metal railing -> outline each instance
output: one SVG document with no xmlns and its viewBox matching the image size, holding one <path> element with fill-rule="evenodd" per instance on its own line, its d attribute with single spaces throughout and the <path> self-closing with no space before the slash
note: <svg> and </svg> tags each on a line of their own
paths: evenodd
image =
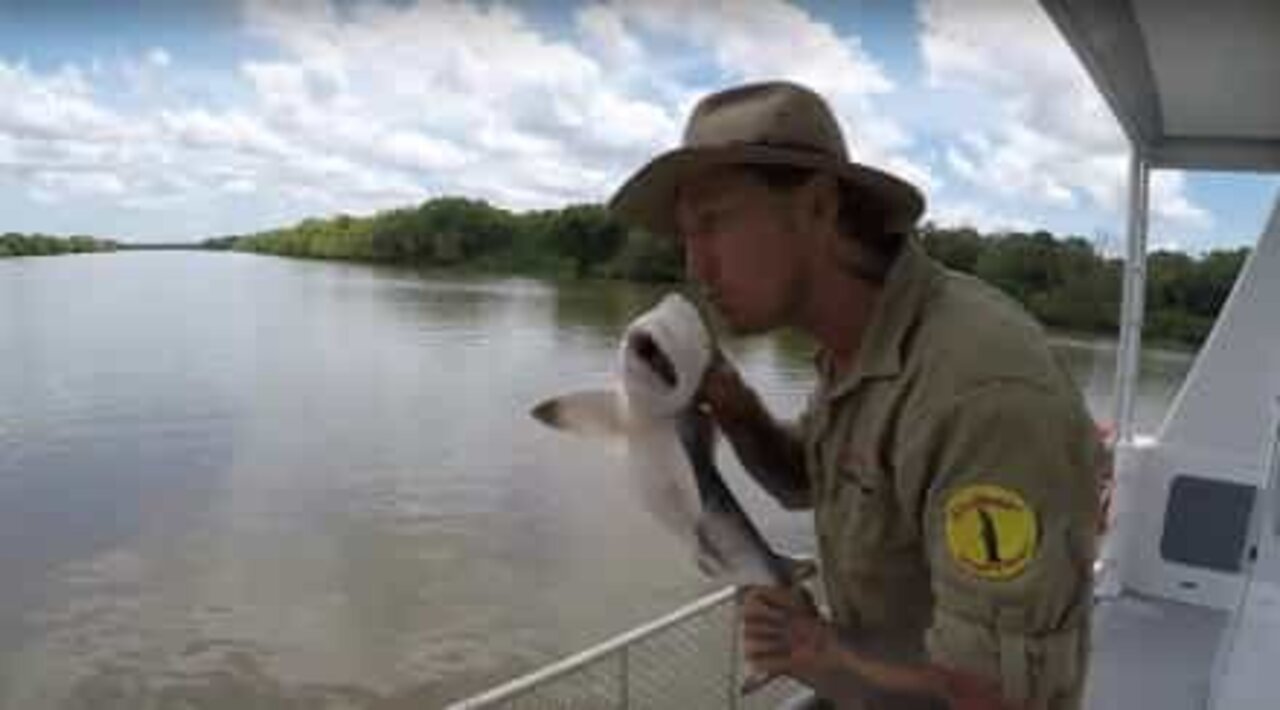
<svg viewBox="0 0 1280 710">
<path fill-rule="evenodd" d="M 785 678 L 777 680 L 745 696 L 738 691 L 744 674 L 738 631 L 738 606 L 733 588 L 727 588 L 701 598 L 665 616 L 635 628 L 595 646 L 481 694 L 452 704 L 447 710 L 476 710 L 496 708 L 617 708 L 625 709 L 682 707 L 745 710 L 775 707 L 802 692 L 803 687 Z"/>
</svg>

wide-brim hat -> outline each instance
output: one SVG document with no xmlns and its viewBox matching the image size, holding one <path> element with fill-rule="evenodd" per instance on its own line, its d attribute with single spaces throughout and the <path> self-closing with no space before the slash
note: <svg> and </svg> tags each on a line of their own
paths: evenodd
<svg viewBox="0 0 1280 710">
<path fill-rule="evenodd" d="M 702 99 L 695 108 L 685 128 L 682 146 L 656 157 L 630 177 L 609 201 L 609 209 L 623 222 L 662 236 L 676 236 L 675 201 L 679 182 L 690 173 L 714 165 L 750 164 L 791 166 L 827 171 L 835 175 L 855 200 L 874 200 L 884 213 L 886 231 L 898 233 L 910 232 L 925 209 L 924 196 L 914 185 L 890 173 L 851 160 L 840 127 L 826 102 L 815 91 L 791 82 L 778 81 L 748 84 L 717 92 Z"/>
</svg>

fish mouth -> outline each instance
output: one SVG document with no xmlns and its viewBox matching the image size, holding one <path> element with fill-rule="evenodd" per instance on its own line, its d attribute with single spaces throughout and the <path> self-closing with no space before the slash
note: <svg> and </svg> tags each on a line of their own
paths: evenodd
<svg viewBox="0 0 1280 710">
<path fill-rule="evenodd" d="M 560 423 L 561 415 L 560 407 L 558 402 L 554 400 L 549 400 L 541 403 L 532 409 L 530 413 L 533 417 L 541 422 L 550 426 L 555 427 Z"/>
<path fill-rule="evenodd" d="M 679 379 L 674 365 L 658 345 L 652 336 L 646 333 L 635 333 L 630 340 L 630 345 L 638 357 L 670 388 L 676 387 Z"/>
</svg>

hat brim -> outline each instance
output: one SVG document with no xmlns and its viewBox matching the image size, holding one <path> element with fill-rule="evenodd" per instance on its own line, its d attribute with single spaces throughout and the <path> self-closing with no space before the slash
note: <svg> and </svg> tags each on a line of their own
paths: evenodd
<svg viewBox="0 0 1280 710">
<path fill-rule="evenodd" d="M 677 236 L 674 210 L 677 189 L 681 180 L 692 172 L 712 166 L 742 164 L 796 166 L 830 171 L 838 177 L 845 188 L 859 198 L 876 200 L 886 212 L 888 230 L 896 232 L 910 232 L 925 209 L 925 201 L 921 192 L 912 184 L 891 174 L 863 164 L 839 161 L 824 155 L 770 146 L 744 144 L 724 147 L 680 148 L 658 156 L 640 169 L 618 189 L 609 202 L 609 209 L 623 222 L 661 236 Z"/>
</svg>

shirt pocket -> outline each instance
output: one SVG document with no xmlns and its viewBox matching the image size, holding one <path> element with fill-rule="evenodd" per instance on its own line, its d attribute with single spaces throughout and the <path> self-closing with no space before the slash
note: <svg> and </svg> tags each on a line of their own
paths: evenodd
<svg viewBox="0 0 1280 710">
<path fill-rule="evenodd" d="M 831 525 L 832 531 L 846 552 L 842 557 L 846 563 L 856 568 L 872 567 L 885 557 L 892 534 L 894 511 L 891 479 L 884 470 L 857 453 L 846 450 L 834 464 L 832 498 L 835 503 Z"/>
</svg>

